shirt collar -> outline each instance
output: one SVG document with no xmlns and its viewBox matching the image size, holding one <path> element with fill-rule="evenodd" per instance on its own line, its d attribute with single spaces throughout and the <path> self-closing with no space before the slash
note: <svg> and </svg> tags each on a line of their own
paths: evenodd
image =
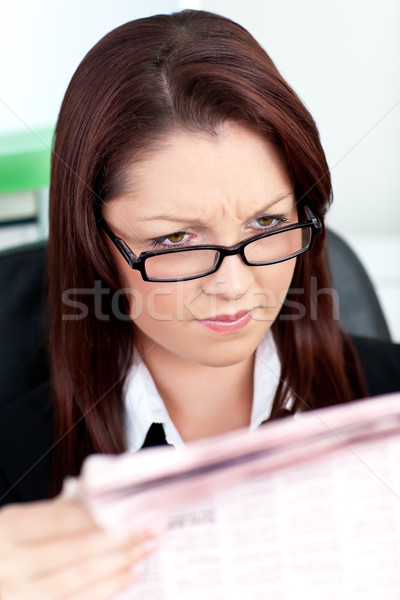
<svg viewBox="0 0 400 600">
<path fill-rule="evenodd" d="M 125 406 L 125 432 L 129 450 L 134 452 L 140 449 L 143 445 L 145 439 L 150 428 L 153 423 L 159 423 L 163 424 L 167 443 L 176 446 L 183 446 L 184 443 L 170 417 L 149 371 L 138 352 L 135 352 L 133 364 L 129 371 L 124 384 Z"/>
<path fill-rule="evenodd" d="M 153 423 L 161 423 L 164 428 L 167 443 L 176 447 L 184 446 L 184 442 L 171 419 L 149 371 L 137 352 L 135 352 L 134 361 L 127 375 L 124 386 L 125 412 L 125 432 L 129 450 L 135 452 L 141 448 L 150 428 Z M 272 333 L 269 329 L 259 345 L 255 354 L 253 403 L 249 430 L 253 431 L 264 421 L 269 418 L 276 389 L 279 382 L 281 367 Z"/>
<path fill-rule="evenodd" d="M 268 331 L 260 343 L 256 351 L 254 367 L 253 390 L 253 402 L 250 426 L 250 431 L 255 430 L 261 423 L 269 418 L 271 411 L 276 390 L 280 380 L 281 369 L 281 365 L 273 335 L 271 330 Z"/>
</svg>

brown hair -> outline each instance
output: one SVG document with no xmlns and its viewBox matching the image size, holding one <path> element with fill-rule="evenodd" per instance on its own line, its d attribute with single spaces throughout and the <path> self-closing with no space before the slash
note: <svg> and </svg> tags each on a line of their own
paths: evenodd
<svg viewBox="0 0 400 600">
<path fill-rule="evenodd" d="M 71 80 L 62 105 L 56 130 L 51 179 L 49 262 L 50 280 L 52 385 L 55 407 L 55 445 L 52 493 L 57 493 L 65 475 L 77 473 L 85 456 L 93 452 L 117 453 L 124 450 L 122 385 L 132 358 L 134 333 L 132 321 L 117 319 L 111 306 L 111 295 L 101 295 L 102 319 L 90 312 L 85 318 L 65 320 L 65 292 L 72 289 L 87 305 L 89 292 L 98 280 L 113 292 L 123 287 L 98 227 L 102 203 L 116 196 L 124 185 L 126 167 L 156 147 L 160 137 L 177 128 L 215 132 L 219 124 L 228 120 L 241 123 L 256 130 L 283 149 L 294 182 L 299 206 L 306 201 L 322 221 L 331 199 L 330 175 L 314 121 L 295 93 L 283 79 L 266 53 L 245 29 L 226 18 L 202 11 L 185 11 L 170 15 L 160 15 L 129 22 L 106 35 L 85 57 Z M 329 294 L 318 294 L 318 319 L 312 318 L 311 307 L 315 308 L 316 294 L 311 294 L 310 280 L 313 276 L 319 290 L 329 286 L 325 263 L 324 233 L 317 238 L 312 250 L 299 258 L 288 299 L 272 327 L 282 364 L 281 383 L 278 387 L 271 417 L 278 417 L 289 390 L 294 400 L 294 409 L 308 409 L 361 397 L 365 392 L 356 357 L 349 340 L 340 330 L 332 317 L 332 302 Z M 294 318 L 293 307 L 297 301 L 307 308 L 301 319 Z M 125 297 L 124 311 L 128 312 L 128 301 Z"/>
</svg>

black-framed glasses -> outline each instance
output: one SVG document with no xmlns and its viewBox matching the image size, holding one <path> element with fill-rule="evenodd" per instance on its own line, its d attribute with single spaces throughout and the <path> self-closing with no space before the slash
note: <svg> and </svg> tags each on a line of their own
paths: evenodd
<svg viewBox="0 0 400 600">
<path fill-rule="evenodd" d="M 203 245 L 157 251 L 148 251 L 135 255 L 124 240 L 115 235 L 103 220 L 101 226 L 132 269 L 139 271 L 144 281 L 155 282 L 174 282 L 190 280 L 206 276 L 217 271 L 225 257 L 239 254 L 244 263 L 249 266 L 265 266 L 287 261 L 304 253 L 311 249 L 315 238 L 322 231 L 322 225 L 318 217 L 314 215 L 307 205 L 304 209 L 306 220 L 249 238 L 231 247 L 216 245 Z"/>
</svg>

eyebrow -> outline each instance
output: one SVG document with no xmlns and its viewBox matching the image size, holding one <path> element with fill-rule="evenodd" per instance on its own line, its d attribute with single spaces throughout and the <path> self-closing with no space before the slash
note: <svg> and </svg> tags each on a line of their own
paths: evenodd
<svg viewBox="0 0 400 600">
<path fill-rule="evenodd" d="M 169 221 L 182 223 L 201 224 L 203 223 L 196 218 L 194 219 L 189 218 L 189 219 L 182 218 L 182 215 L 164 214 L 160 215 L 154 215 L 138 219 L 138 221 Z M 255 212 L 252 216 L 256 217 L 255 216 L 263 213 L 270 209 L 271 207 L 285 199 L 290 196 L 294 196 L 294 192 L 292 189 L 290 192 L 280 195 L 263 207 Z"/>
</svg>

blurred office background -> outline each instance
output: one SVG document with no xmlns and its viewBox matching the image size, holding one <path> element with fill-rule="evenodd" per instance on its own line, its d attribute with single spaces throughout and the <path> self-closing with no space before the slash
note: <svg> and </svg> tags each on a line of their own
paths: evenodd
<svg viewBox="0 0 400 600">
<path fill-rule="evenodd" d="M 12 2 L 0 1 L 0 249 L 46 237 L 49 161 L 51 137 L 64 92 L 75 69 L 87 51 L 107 32 L 126 21 L 152 14 L 190 8 L 209 10 L 229 17 L 246 27 L 265 48 L 283 74 L 305 103 L 316 120 L 332 173 L 335 199 L 327 224 L 343 236 L 361 259 L 377 290 L 393 339 L 400 341 L 400 40 L 400 3 L 396 0 L 336 0 L 332 2 L 317 0 L 246 0 L 197 0 L 190 2 L 175 0 L 57 0 L 16 0 Z"/>
</svg>

